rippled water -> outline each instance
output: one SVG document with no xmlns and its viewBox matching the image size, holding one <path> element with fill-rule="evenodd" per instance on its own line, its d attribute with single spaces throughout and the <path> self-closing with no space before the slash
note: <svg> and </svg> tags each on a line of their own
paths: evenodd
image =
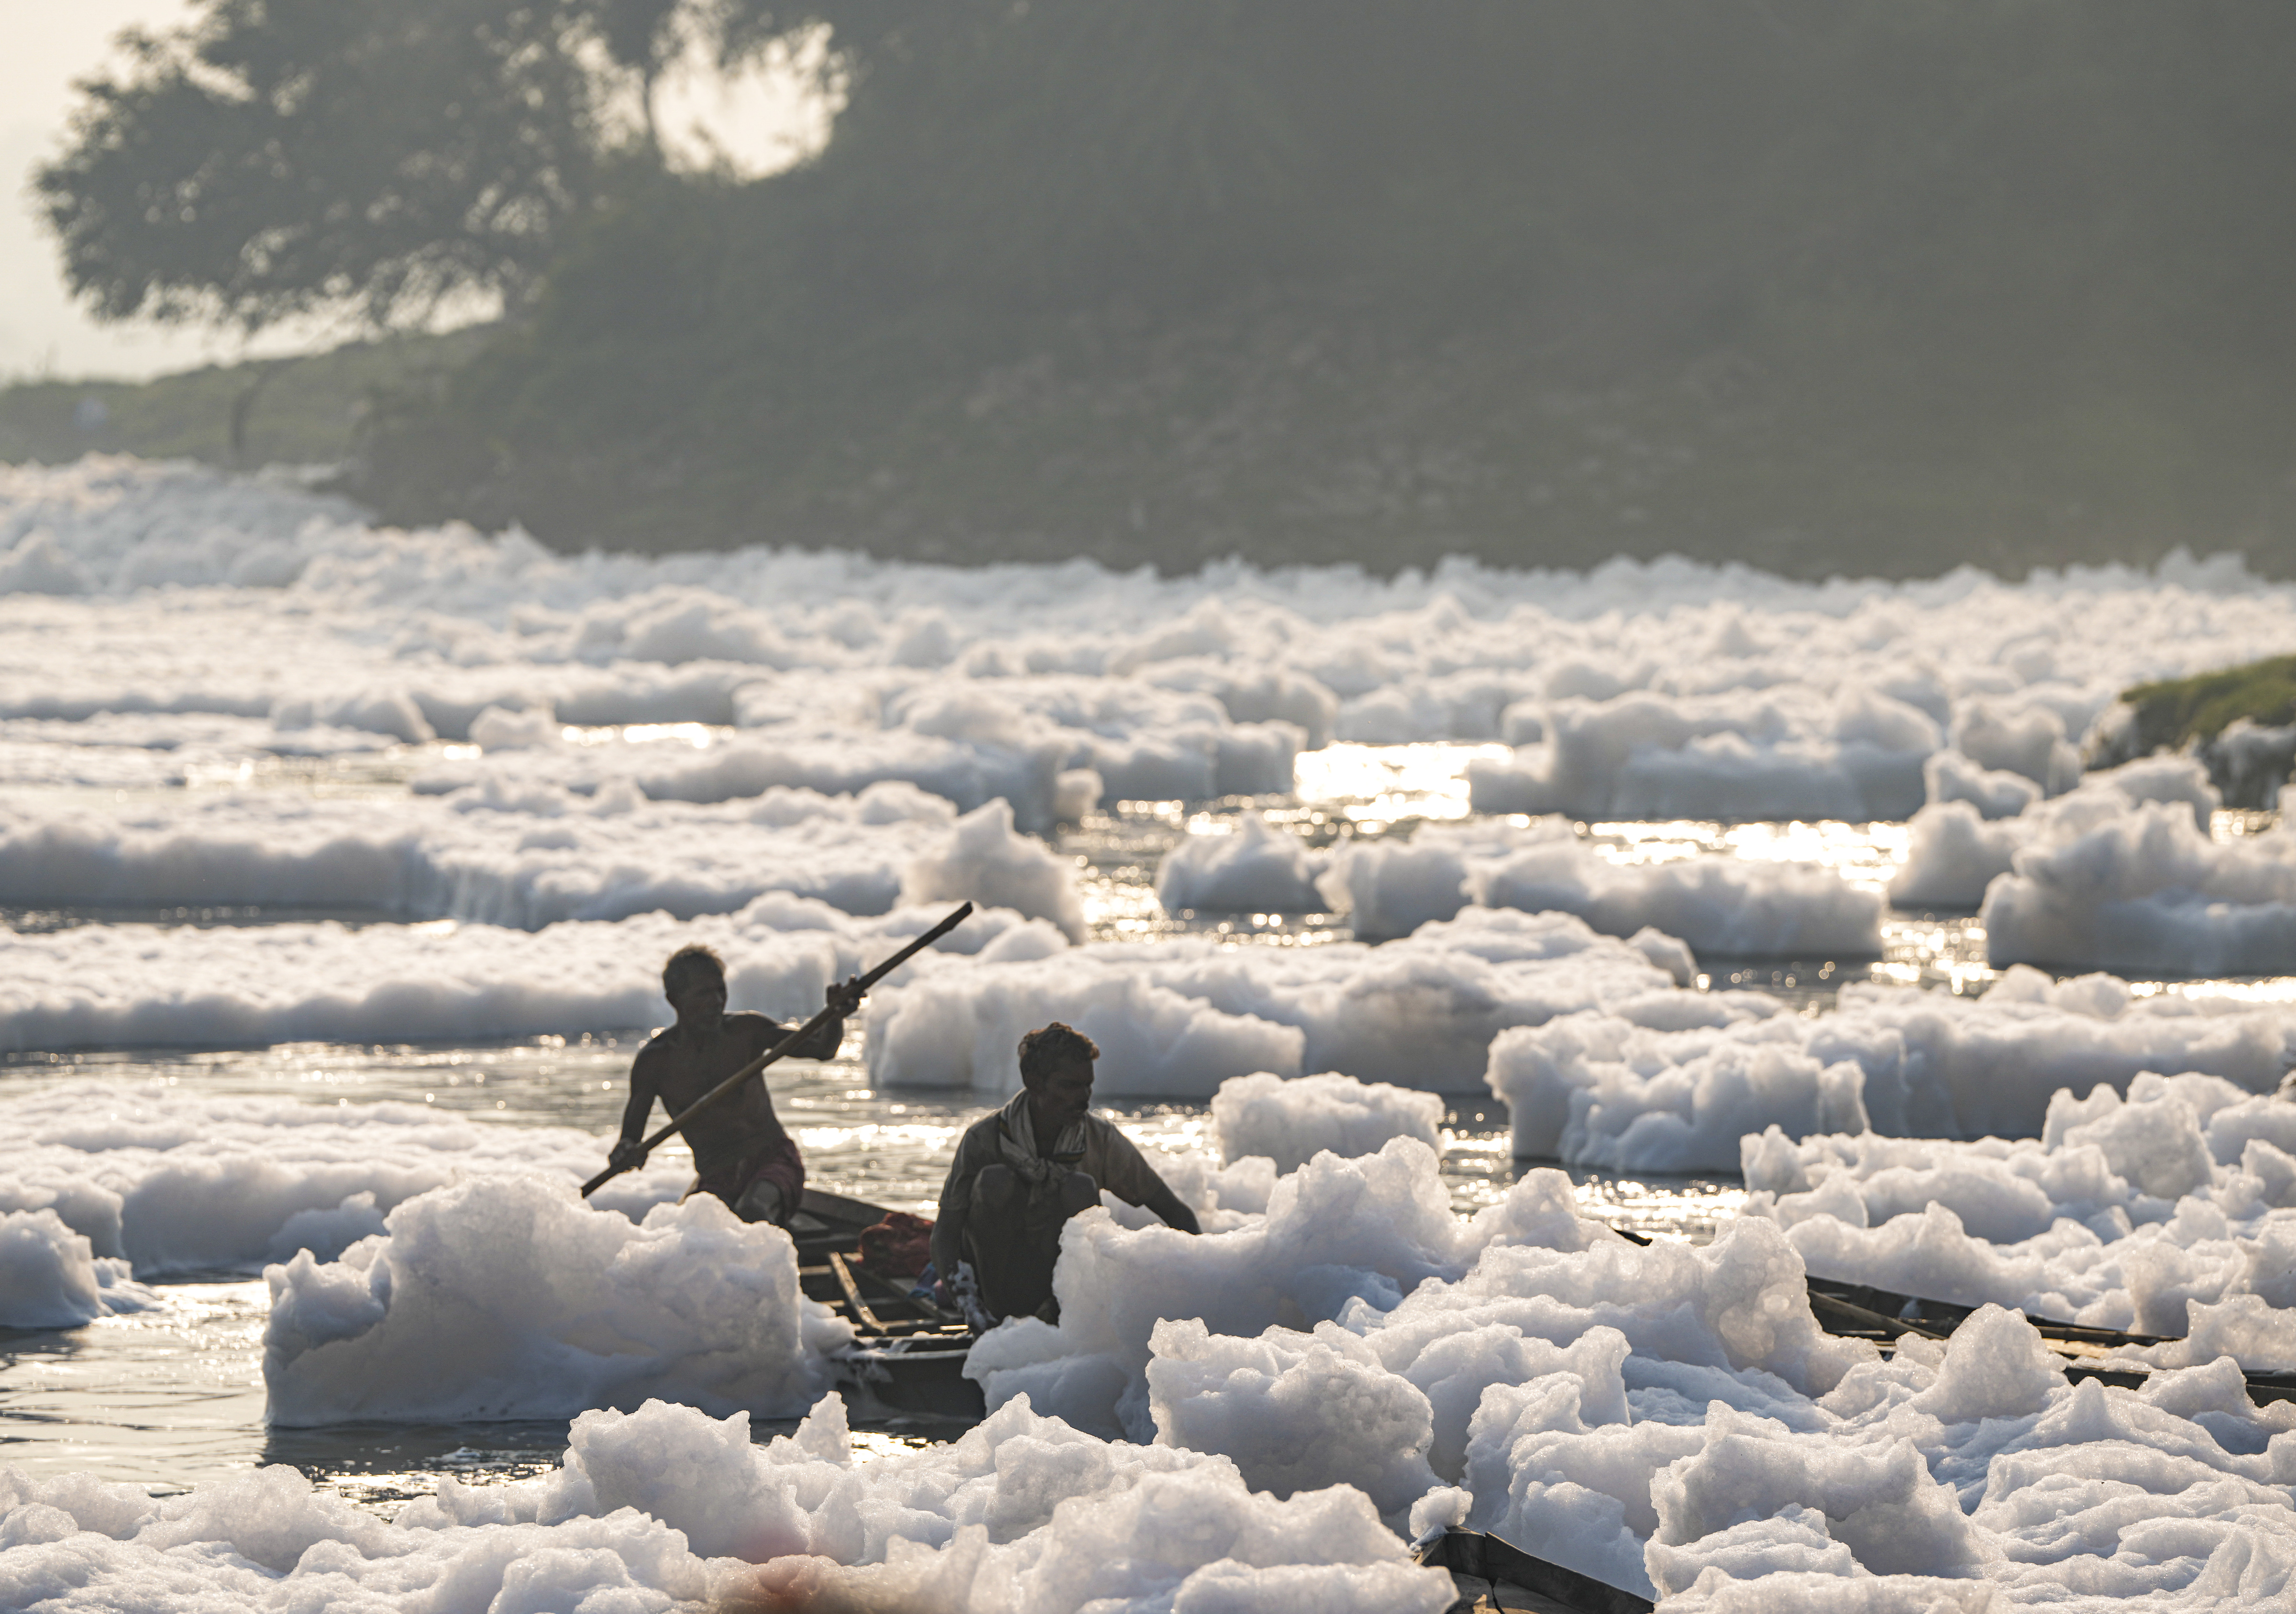
<svg viewBox="0 0 2296 1614">
<path fill-rule="evenodd" d="M 0 1459 L 47 1472 L 82 1470 L 168 1491 L 266 1462 L 291 1462 L 348 1498 L 387 1511 L 447 1472 L 466 1479 L 517 1478 L 553 1467 L 564 1445 L 564 1423 L 365 1425 L 272 1432 L 265 1427 L 260 1362 L 268 1294 L 260 1277 L 235 1272 L 178 1278 L 160 1285 L 165 1306 L 67 1331 L 0 1331 Z M 461 1047 L 287 1045 L 256 1051 L 18 1055 L 0 1062 L 0 1092 L 75 1077 L 165 1077 L 209 1092 L 349 1102 L 404 1101 L 481 1114 L 508 1125 L 576 1126 L 604 1134 L 618 1122 L 628 1061 L 644 1033 Z M 1466 816 L 1465 762 L 1496 747 L 1336 745 L 1300 758 L 1299 794 L 1190 808 L 1176 803 L 1125 803 L 1063 834 L 1062 848 L 1078 856 L 1093 942 L 1107 946 L 1192 931 L 1244 946 L 1313 946 L 1349 936 L 1344 922 L 1324 915 L 1165 915 L 1152 895 L 1155 864 L 1180 836 L 1252 807 L 1318 846 L 1349 834 L 1409 834 L 1419 822 Z M 982 1108 L 973 1098 L 873 1092 L 857 1059 L 858 1026 L 836 1062 L 790 1069 L 775 1081 L 776 1102 L 805 1151 L 813 1182 L 875 1203 L 931 1214 L 955 1136 Z M 1978 992 L 1990 983 L 1981 929 L 1971 914 L 1892 914 L 1881 960 L 1706 960 L 1710 989 L 1760 988 L 1821 1013 L 1846 980 L 1873 980 L 1918 989 Z M 1820 862 L 1878 889 L 1904 855 L 1903 824 L 1595 823 L 1586 832 L 1604 855 L 1625 864 L 1703 855 Z M 1657 1237 L 1704 1241 L 1744 1198 L 1734 1181 L 1701 1178 L 1635 1179 L 1574 1172 L 1587 1212 Z M 1516 1176 L 1504 1107 L 1491 1101 L 1454 1104 L 1443 1175 L 1461 1211 L 1491 1202 Z M 280 766 L 276 777 L 194 782 L 332 792 L 389 793 L 414 763 L 366 758 Z M 92 922 L 238 924 L 314 916 L 253 909 L 12 913 L 0 921 L 19 930 Z M 1203 1147 L 1209 1121 L 1202 1105 L 1103 1106 L 1144 1147 Z M 2296 981 L 2140 984 L 2138 991 L 2189 990 L 2292 1000 Z M 930 1439 L 935 1431 L 891 1428 L 863 1435 L 864 1445 Z M 2219 815 L 2219 838 L 2250 832 L 2254 815 Z"/>
</svg>

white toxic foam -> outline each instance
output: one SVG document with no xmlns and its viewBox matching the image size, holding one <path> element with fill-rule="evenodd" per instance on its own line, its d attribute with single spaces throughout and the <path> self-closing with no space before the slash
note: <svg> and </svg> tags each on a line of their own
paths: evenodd
<svg viewBox="0 0 2296 1614">
<path fill-rule="evenodd" d="M 1560 813 L 1583 821 L 1697 817 L 1726 820 L 1898 819 L 1908 815 L 1923 799 L 1923 763 L 1943 739 L 1933 717 L 1901 700 L 1847 682 L 1832 687 L 1739 692 L 1725 696 L 1645 689 L 1606 698 L 1552 699 L 1536 712 L 1540 741 L 1520 749 L 1513 764 L 1480 764 L 1470 773 L 1474 807 L 1490 813 Z"/>
<path fill-rule="evenodd" d="M 316 799 L 281 792 L 208 794 L 91 813 L 77 804 L 33 812 L 0 806 L 0 901 L 32 905 L 255 905 L 363 910 L 422 921 L 446 918 L 532 929 L 570 919 L 610 920 L 660 909 L 682 917 L 733 911 L 768 891 L 816 897 L 852 914 L 882 914 L 900 902 L 969 897 L 1037 914 L 1081 934 L 1072 871 L 1037 842 L 1013 833 L 1011 809 L 999 800 L 959 821 L 946 803 L 906 784 L 877 784 L 849 799 L 776 788 L 752 802 L 714 807 L 647 803 L 634 796 L 581 799 L 550 786 L 513 796 L 478 788 L 445 800 Z"/>
<path fill-rule="evenodd" d="M 285 734 L 352 728 L 407 742 L 469 739 L 484 711 L 549 715 L 559 725 L 740 725 L 699 749 L 535 761 L 546 728 L 488 724 L 485 756 L 441 761 L 450 776 L 520 784 L 554 766 L 588 791 L 627 778 L 693 800 L 794 784 L 841 792 L 877 780 L 909 779 L 968 810 L 1002 794 L 1025 828 L 1048 823 L 1060 770 L 1100 772 L 1111 799 L 1214 796 L 1287 789 L 1293 750 L 1329 740 L 1508 741 L 1522 747 L 1513 764 L 1479 769 L 1475 794 L 1484 811 L 1565 812 L 1578 817 L 1903 818 L 1930 797 L 1923 761 L 1949 744 L 1978 767 L 2062 791 L 2092 727 L 2130 684 L 2276 654 L 2296 626 L 2289 597 L 2228 560 L 2039 574 L 2012 586 L 1968 571 L 1932 582 L 1797 584 L 1739 569 L 1620 560 L 1583 574 L 1494 569 L 1458 560 L 1382 579 L 1342 567 L 1269 572 L 1232 562 L 1171 579 L 1115 574 L 1087 562 L 960 569 L 760 548 L 667 556 L 553 554 L 522 535 L 377 528 L 344 503 L 189 467 L 92 460 L 0 472 L 0 717 L 76 719 L 103 712 L 264 718 Z"/>
<path fill-rule="evenodd" d="M 713 946 L 727 961 L 732 1004 L 788 1020 L 818 1011 L 827 983 L 875 965 L 948 912 L 940 903 L 857 920 L 811 899 L 770 894 L 728 915 L 704 915 L 685 924 L 657 913 L 613 922 L 566 922 L 534 932 L 447 922 L 419 925 L 304 923 L 209 929 L 139 925 L 79 926 L 45 933 L 0 933 L 0 1048 L 188 1045 L 254 1046 L 291 1041 L 374 1042 L 454 1041 L 650 1027 L 668 1019 L 658 973 L 668 954 L 689 942 Z M 981 908 L 932 950 L 1005 961 L 1065 950 L 1067 938 L 1043 921 Z M 939 962 L 928 957 L 904 967 L 889 986 Z"/>
<path fill-rule="evenodd" d="M 907 906 L 969 901 L 1053 922 L 1072 942 L 1084 939 L 1084 909 L 1076 887 L 1074 864 L 1053 853 L 1040 842 L 1015 834 L 1011 807 L 999 799 L 958 819 L 950 836 L 906 864 L 898 897 Z"/>
<path fill-rule="evenodd" d="M 276 1465 L 163 1500 L 80 1476 L 43 1480 L 0 1468 L 0 1602 L 62 1613 L 189 1602 L 279 1610 L 323 1604 L 422 1614 L 443 1608 L 606 1614 L 676 1608 L 816 1607 L 980 1614 L 1149 1614 L 1177 1609 L 1251 1614 L 1441 1614 L 1456 1595 L 1448 1573 L 1416 1567 L 1359 1489 L 1345 1485 L 1283 1498 L 1248 1489 L 1233 1462 L 1216 1455 L 1103 1442 L 1015 1403 L 953 1442 L 865 1458 L 854 1451 L 840 1400 L 823 1399 L 795 1433 L 754 1446 L 746 1413 L 720 1419 L 666 1403 L 582 1414 L 560 1467 L 536 1479 L 474 1487 L 447 1478 L 388 1522 L 314 1487 L 296 1469 Z"/>
<path fill-rule="evenodd" d="M 2078 790 L 2052 800 L 2031 802 L 2013 815 L 1992 815 L 1969 799 L 1944 799 L 1925 807 L 1912 820 L 1907 861 L 1891 883 L 1893 900 L 1908 906 L 1979 907 L 1992 964 L 2030 963 L 2062 968 L 2102 968 L 2159 977 L 2296 973 L 2296 836 L 2284 825 L 2218 842 L 2210 832 L 2218 797 L 2198 760 L 2163 755 L 2089 775 Z"/>
<path fill-rule="evenodd" d="M 865 1053 L 873 1078 L 884 1085 L 959 1088 L 997 1098 L 1018 1089 L 1017 1039 L 1048 1020 L 1065 1020 L 1101 1045 L 1100 1086 L 1108 1094 L 1209 1099 L 1227 1078 L 1267 1070 L 1283 1077 L 1332 1069 L 1436 1091 L 1471 1091 L 1498 1030 L 1643 995 L 1670 984 L 1689 963 L 1678 943 L 1653 935 L 1622 942 L 1597 935 L 1570 915 L 1469 909 L 1453 922 L 1429 924 L 1401 943 L 1267 949 L 1224 946 L 1208 936 L 1029 954 L 996 948 L 972 961 L 946 959 L 873 996 Z"/>
<path fill-rule="evenodd" d="M 794 1245 L 771 1224 L 744 1225 L 712 1194 L 653 1207 L 639 1223 L 589 1206 L 566 1180 L 508 1175 L 475 1177 L 404 1200 L 383 1219 L 383 1227 L 324 1263 L 307 1249 L 265 1272 L 272 1292 L 263 1360 L 269 1421 L 294 1426 L 373 1418 L 434 1421 L 570 1416 L 589 1406 L 632 1406 L 656 1396 L 724 1413 L 743 1408 L 770 1416 L 798 1416 L 827 1385 L 824 1356 L 850 1343 L 851 1327 L 800 1293 Z"/>
<path fill-rule="evenodd" d="M 2176 804 L 2144 803 L 2074 832 L 2067 827 L 2040 844 L 2029 844 L 2015 853 L 2012 872 L 1989 884 L 1981 911 L 1990 962 L 2112 968 L 2131 974 L 2214 976 L 2296 973 L 2296 834 L 2284 824 L 2221 844 L 2194 828 L 2189 814 Z"/>
<path fill-rule="evenodd" d="M 2127 1097 L 2102 1085 L 2082 1100 L 2062 1089 L 2052 1100 L 2040 1138 L 1961 1143 L 1860 1135 L 1814 1136 L 1795 1143 L 1776 1129 L 1743 1140 L 1743 1169 L 1755 1214 L 1776 1218 L 1816 1274 L 1966 1305 L 1997 1301 L 2038 1316 L 2128 1331 L 2179 1336 L 2145 1356 L 2161 1365 L 2203 1365 L 2224 1354 L 2257 1371 L 2296 1372 L 2296 1106 L 2210 1076 L 2145 1074 L 2132 1082 Z"/>
<path fill-rule="evenodd" d="M 1305 731 L 1287 721 L 1234 721 L 1212 692 L 1176 692 L 1141 679 L 1113 677 L 954 679 L 941 671 L 795 669 L 762 679 L 754 668 L 723 668 L 715 691 L 701 686 L 706 664 L 693 664 L 677 682 L 693 699 L 679 708 L 664 690 L 640 706 L 629 692 L 661 684 L 659 671 L 619 667 L 514 691 L 466 684 L 449 692 L 424 685 L 413 697 L 440 733 L 473 741 L 484 754 L 441 758 L 415 777 L 416 790 L 437 794 L 491 782 L 508 788 L 545 782 L 585 793 L 632 785 L 649 799 L 710 803 L 758 795 L 777 785 L 850 793 L 883 781 L 910 782 L 970 810 L 1000 797 L 1010 801 L 1022 827 L 1041 832 L 1059 819 L 1061 774 L 1095 772 L 1111 799 L 1173 799 L 1290 791 Z M 493 694 L 521 708 L 492 704 L 466 717 L 469 703 Z M 682 714 L 665 732 L 644 715 Z M 579 727 L 619 723 L 640 728 Z"/>
<path fill-rule="evenodd" d="M 1292 1172 L 1321 1151 L 1349 1156 L 1376 1153 L 1394 1136 L 1414 1137 L 1440 1155 L 1444 1104 L 1439 1095 L 1384 1084 L 1366 1084 L 1335 1072 L 1287 1080 L 1267 1071 L 1225 1081 L 1210 1100 L 1210 1116 L 1223 1159 L 1230 1164 L 1253 1155 L 1272 1160 L 1278 1173 Z"/>
<path fill-rule="evenodd" d="M 2021 965 L 1979 999 L 1858 983 L 1842 988 L 1835 1013 L 1811 1018 L 1789 1013 L 1763 995 L 1663 993 L 1502 1033 L 1492 1045 L 1486 1080 L 1509 1103 L 1516 1155 L 1629 1169 L 1726 1170 L 1736 1165 L 1738 1137 L 1775 1125 L 1790 1135 L 1868 1130 L 1896 1136 L 2035 1135 L 2059 1087 L 2126 1086 L 2142 1070 L 2219 1075 L 2253 1093 L 2271 1092 L 2287 1067 L 2284 1012 L 2235 999 L 2132 995 L 2126 983 L 2102 974 L 2062 983 Z"/>
<path fill-rule="evenodd" d="M 1250 812 L 1218 832 L 1191 833 L 1164 855 L 1157 867 L 1155 887 L 1160 904 L 1168 912 L 1189 910 L 1228 913 L 1322 911 L 1326 905 L 1316 887 L 1325 859 L 1307 848 L 1296 835 L 1271 826 L 1261 815 Z"/>
<path fill-rule="evenodd" d="M 388 1215 L 406 1200 L 469 1176 L 513 1175 L 580 1183 L 603 1165 L 609 1140 L 572 1128 L 512 1127 L 415 1103 L 334 1103 L 197 1092 L 161 1081 L 139 1084 L 71 1080 L 0 1102 L 0 1123 L 13 1142 L 0 1176 L 0 1211 L 11 1214 L 6 1307 L 30 1307 L 44 1278 L 81 1267 L 107 1295 L 131 1269 L 143 1279 L 188 1270 L 258 1266 L 308 1249 L 330 1261 L 354 1241 L 383 1230 Z M 589 1202 L 635 1217 L 684 1192 L 692 1170 L 681 1153 L 614 1179 Z M 53 1262 L 31 1258 L 41 1242 L 57 1251 Z"/>
<path fill-rule="evenodd" d="M 1004 1407 L 1060 1405 L 1072 1423 L 1230 1460 L 1255 1489 L 1311 1492 L 1341 1469 L 1400 1529 L 1464 1524 L 1639 1594 L 1751 1610 L 1774 1583 L 1791 1606 L 1827 1607 L 1816 1589 L 1830 1582 L 1862 1609 L 1985 1608 L 1997 1596 L 2029 1602 L 2187 1595 L 2194 1608 L 2280 1594 L 2296 1572 L 2296 1409 L 2251 1404 L 2231 1360 L 2161 1372 L 2140 1392 L 2072 1384 L 2029 1322 L 1997 1306 L 1982 1307 L 1944 1344 L 1908 1337 L 1891 1353 L 1823 1334 L 1811 1315 L 1797 1244 L 1764 1217 L 1734 1221 L 1710 1247 L 1635 1246 L 1579 1215 L 1562 1174 L 1535 1171 L 1472 1222 L 1444 1211 L 1428 1151 L 1400 1140 L 1366 1160 L 1324 1156 L 1279 1181 L 1264 1216 L 1196 1238 L 1089 1212 L 1068 1225 L 1055 1280 L 1062 1320 L 1009 1322 L 980 1340 L 967 1369 Z M 2136 1550 L 2154 1530 L 2189 1546 L 2172 1554 Z M 2113 1497 L 2145 1496 L 2143 1510 L 2113 1510 Z"/>
<path fill-rule="evenodd" d="M 1680 938 L 1698 954 L 1820 957 L 1878 956 L 1884 903 L 1879 894 L 1851 886 L 1833 872 L 1815 865 L 1706 857 L 1628 865 L 1611 863 L 1576 835 L 1569 820 L 1551 815 L 1518 829 L 1502 821 L 1465 826 L 1428 825 L 1408 840 L 1349 840 L 1338 849 L 1318 883 L 1334 908 L 1349 914 L 1357 935 L 1374 939 L 1407 933 L 1427 921 L 1451 917 L 1465 905 L 1574 914 L 1603 933 L 1628 937 L 1647 927 Z"/>
<path fill-rule="evenodd" d="M 2045 801 L 2037 789 L 2027 792 L 2020 807 L 1985 783 L 1960 774 L 1961 788 L 1946 787 L 1911 821 L 1908 856 L 1890 886 L 1892 899 L 1903 906 L 1975 908 L 1993 880 L 2010 871 L 2020 848 L 2062 844 L 2129 815 L 2134 803 L 2182 803 L 2203 840 L 2219 799 L 2201 764 L 2190 757 L 2158 756 L 2086 775 L 2071 792 Z M 1955 772 L 1949 766 L 1931 770 L 1942 785 Z"/>
<path fill-rule="evenodd" d="M 0 1214 L 0 1327 L 31 1329 L 71 1328 L 105 1315 L 148 1309 L 158 1299 L 131 1277 L 131 1264 L 117 1257 L 95 1257 L 90 1239 L 66 1224 L 50 1205 L 35 1209 L 12 1209 Z M 0 1184 L 0 1195 L 15 1198 L 17 1190 Z"/>
<path fill-rule="evenodd" d="M 1932 753 L 1923 765 L 1926 802 L 1931 806 L 1948 801 L 1966 801 L 1975 807 L 1981 818 L 1989 820 L 2017 816 L 2046 793 L 2041 785 L 2020 772 L 1988 768 L 1957 750 L 1948 749 Z"/>
</svg>

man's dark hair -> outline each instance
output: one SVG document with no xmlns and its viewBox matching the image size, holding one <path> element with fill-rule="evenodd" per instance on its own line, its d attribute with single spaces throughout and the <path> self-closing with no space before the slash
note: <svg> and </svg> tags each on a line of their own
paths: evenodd
<svg viewBox="0 0 2296 1614">
<path fill-rule="evenodd" d="M 1078 1061 L 1088 1063 L 1097 1059 L 1101 1050 L 1089 1037 L 1062 1022 L 1054 1022 L 1024 1035 L 1019 1045 L 1019 1063 L 1024 1082 L 1032 1084 L 1062 1066 Z"/>
<path fill-rule="evenodd" d="M 723 960 L 711 947 L 699 944 L 689 944 L 672 954 L 663 967 L 662 979 L 665 995 L 674 998 L 688 979 L 700 974 L 714 976 L 722 983 L 726 978 Z"/>
</svg>

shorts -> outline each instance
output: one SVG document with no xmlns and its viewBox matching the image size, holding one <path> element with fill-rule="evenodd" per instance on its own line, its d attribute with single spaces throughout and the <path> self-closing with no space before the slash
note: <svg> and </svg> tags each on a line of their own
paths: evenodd
<svg viewBox="0 0 2296 1614">
<path fill-rule="evenodd" d="M 784 1224 L 801 1201 L 807 1171 L 794 1140 L 785 1137 L 760 1151 L 742 1166 L 709 1175 L 698 1181 L 696 1188 L 719 1197 L 745 1221 L 770 1221 L 776 1225 Z"/>
</svg>

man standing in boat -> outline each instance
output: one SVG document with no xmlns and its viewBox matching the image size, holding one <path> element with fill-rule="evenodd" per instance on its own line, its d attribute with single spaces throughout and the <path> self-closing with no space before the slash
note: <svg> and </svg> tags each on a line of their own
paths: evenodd
<svg viewBox="0 0 2296 1614">
<path fill-rule="evenodd" d="M 675 952 L 663 968 L 664 993 L 676 1013 L 676 1023 L 653 1036 L 635 1059 L 619 1141 L 609 1159 L 611 1170 L 630 1170 L 644 1161 L 641 1143 L 656 1098 L 674 1118 L 787 1035 L 787 1028 L 760 1013 L 726 1013 L 727 994 L 723 961 L 709 947 L 694 945 Z M 745 1222 L 784 1223 L 801 1200 L 806 1172 L 798 1148 L 778 1119 L 761 1070 L 680 1129 L 694 1156 L 699 1189 L 719 1196 Z M 834 1056 L 841 1042 L 844 1020 L 858 1005 L 861 992 L 854 981 L 830 985 L 825 1003 L 832 1014 L 813 1036 L 790 1052 L 794 1058 L 824 1060 Z"/>
<path fill-rule="evenodd" d="M 1201 1231 L 1195 1217 L 1111 1122 L 1089 1112 L 1098 1046 L 1064 1023 L 1055 1022 L 1026 1034 L 1018 1046 L 1023 1089 L 1001 1109 L 972 1125 L 962 1136 L 944 1186 L 931 1241 L 943 1304 L 959 1306 L 976 1326 L 1017 1315 L 1055 1315 L 1052 1280 L 1062 1226 L 1069 1218 L 1098 1203 L 1102 1189 L 1154 1212 L 1168 1225 L 1192 1234 Z"/>
</svg>

